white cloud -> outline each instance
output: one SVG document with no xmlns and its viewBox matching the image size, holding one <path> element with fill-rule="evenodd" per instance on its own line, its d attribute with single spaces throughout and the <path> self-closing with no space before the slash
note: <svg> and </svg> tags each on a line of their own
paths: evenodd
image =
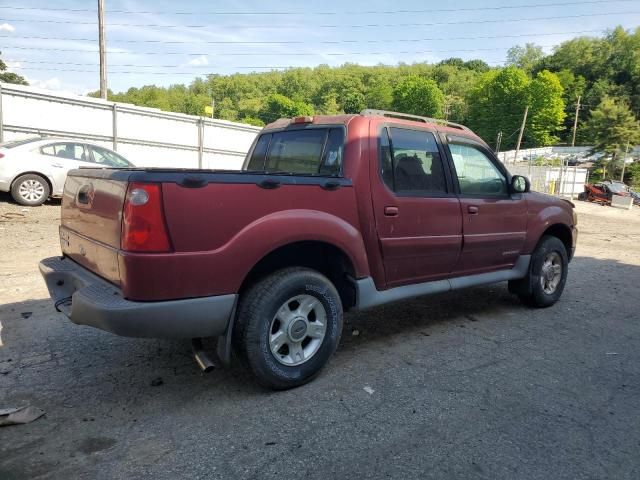
<svg viewBox="0 0 640 480">
<path fill-rule="evenodd" d="M 13 32 L 16 30 L 14 26 L 5 22 L 5 23 L 0 24 L 0 32 Z"/>
<path fill-rule="evenodd" d="M 191 59 L 188 63 L 187 61 L 187 65 L 194 66 L 205 66 L 209 64 L 208 57 L 204 55 Z"/>
<path fill-rule="evenodd" d="M 61 90 L 62 86 L 60 79 L 56 77 L 53 77 L 46 80 L 42 80 L 28 79 L 31 86 L 38 88 L 49 90 Z"/>
</svg>

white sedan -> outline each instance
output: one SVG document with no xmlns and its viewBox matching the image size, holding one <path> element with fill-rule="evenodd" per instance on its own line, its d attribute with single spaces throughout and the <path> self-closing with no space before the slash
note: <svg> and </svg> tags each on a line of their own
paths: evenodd
<svg viewBox="0 0 640 480">
<path fill-rule="evenodd" d="M 50 197 L 58 197 L 62 195 L 67 174 L 69 170 L 82 167 L 125 168 L 135 167 L 130 162 L 112 150 L 94 144 L 72 139 L 35 137 L 26 139 L 7 142 L 0 144 L 0 191 L 9 192 L 17 203 L 27 206 L 41 205 Z"/>
</svg>

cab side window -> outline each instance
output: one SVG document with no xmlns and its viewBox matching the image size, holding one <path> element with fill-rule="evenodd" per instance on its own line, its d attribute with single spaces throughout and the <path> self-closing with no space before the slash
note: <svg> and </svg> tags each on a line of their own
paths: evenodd
<svg viewBox="0 0 640 480">
<path fill-rule="evenodd" d="M 381 173 L 384 183 L 394 192 L 406 195 L 425 196 L 447 192 L 446 179 L 442 159 L 438 149 L 435 137 L 431 132 L 392 127 L 383 130 L 380 140 L 380 151 Z"/>
<path fill-rule="evenodd" d="M 506 178 L 486 154 L 478 148 L 471 145 L 449 143 L 449 148 L 452 156 L 461 193 L 469 195 L 478 195 L 499 196 L 508 194 Z"/>
</svg>

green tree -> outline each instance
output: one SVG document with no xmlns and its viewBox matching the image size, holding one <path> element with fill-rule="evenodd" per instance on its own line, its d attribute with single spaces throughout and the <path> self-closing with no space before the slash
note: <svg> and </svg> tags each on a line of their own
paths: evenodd
<svg viewBox="0 0 640 480">
<path fill-rule="evenodd" d="M 314 111 L 313 106 L 307 103 L 292 100 L 280 94 L 271 94 L 266 100 L 260 115 L 260 119 L 266 123 L 272 122 L 280 118 L 289 118 L 297 116 L 313 115 Z"/>
<path fill-rule="evenodd" d="M 385 110 L 388 110 L 392 108 L 393 100 L 393 89 L 389 83 L 381 79 L 374 82 L 368 89 L 365 95 L 365 108 Z"/>
<path fill-rule="evenodd" d="M 330 92 L 323 96 L 322 103 L 318 110 L 320 114 L 328 115 L 332 115 L 336 114 L 341 113 L 340 107 L 337 100 L 337 96 L 335 92 Z"/>
<path fill-rule="evenodd" d="M 527 138 L 531 140 L 531 145 L 540 146 L 552 145 L 560 139 L 556 135 L 561 129 L 566 115 L 563 97 L 563 88 L 557 75 L 546 70 L 538 73 L 528 86 L 529 94 L 530 113 L 527 125 Z"/>
<path fill-rule="evenodd" d="M 531 73 L 545 56 L 542 48 L 532 43 L 526 43 L 525 46 L 515 46 L 509 49 L 507 53 L 507 64 L 518 67 L 528 73 Z"/>
<path fill-rule="evenodd" d="M 444 95 L 437 85 L 435 81 L 417 76 L 409 76 L 399 83 L 393 91 L 393 105 L 396 110 L 405 113 L 437 117 L 442 117 L 443 113 L 444 99 Z"/>
<path fill-rule="evenodd" d="M 363 110 L 366 106 L 366 102 L 364 94 L 358 91 L 353 91 L 344 96 L 343 107 L 345 113 L 358 113 Z"/>
<path fill-rule="evenodd" d="M 640 141 L 640 124 L 624 102 L 607 97 L 592 111 L 586 127 L 589 136 L 593 143 L 593 153 L 603 153 L 604 169 L 608 168 L 611 175 L 614 171 L 621 166 L 621 157 L 628 143 L 633 146 Z"/>
<path fill-rule="evenodd" d="M 29 85 L 25 78 L 13 72 L 7 72 L 8 67 L 0 58 L 0 81 L 13 84 L 25 85 Z"/>
<path fill-rule="evenodd" d="M 526 73 L 517 67 L 510 66 L 500 70 L 492 70 L 482 75 L 467 95 L 468 110 L 468 124 L 474 131 L 492 145 L 499 131 L 503 132 L 502 150 L 515 147 L 516 139 L 514 134 L 519 128 L 525 108 L 529 100 L 529 93 L 528 89 L 530 81 Z"/>
<path fill-rule="evenodd" d="M 624 177 L 624 182 L 630 185 L 638 190 L 640 187 L 640 162 L 636 161 L 626 167 Z"/>
</svg>

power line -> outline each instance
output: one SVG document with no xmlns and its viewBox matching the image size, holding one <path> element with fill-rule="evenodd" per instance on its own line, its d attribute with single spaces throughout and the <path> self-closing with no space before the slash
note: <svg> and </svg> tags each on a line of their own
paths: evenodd
<svg viewBox="0 0 640 480">
<path fill-rule="evenodd" d="M 450 25 L 477 24 L 511 23 L 520 22 L 530 22 L 540 20 L 553 20 L 618 15 L 628 15 L 639 14 L 640 11 L 627 11 L 623 12 L 610 12 L 570 15 L 543 17 L 533 17 L 510 19 L 470 20 L 447 22 L 415 23 L 406 23 L 384 24 L 380 23 L 370 24 L 344 24 L 316 25 L 312 26 L 299 24 L 291 25 L 218 25 L 206 24 L 188 25 L 166 24 L 142 24 L 120 23 L 110 23 L 109 26 L 140 28 L 208 28 L 261 29 L 297 29 L 320 28 L 360 28 L 415 27 Z M 23 19 L 0 19 L 0 21 L 18 23 L 16 22 L 61 24 L 88 25 L 95 25 L 95 22 L 81 22 L 74 20 L 45 20 Z"/>
<path fill-rule="evenodd" d="M 418 10 L 401 9 L 393 10 L 329 11 L 307 11 L 295 12 L 287 11 L 247 12 L 203 11 L 151 11 L 121 10 L 115 9 L 105 11 L 111 14 L 148 14 L 193 15 L 257 16 L 284 15 L 331 15 L 398 14 L 433 13 L 434 9 L 426 10 L 422 9 Z M 560 7 L 569 6 L 603 4 L 635 2 L 637 0 L 586 0 L 583 1 L 511 5 L 482 7 L 474 7 L 447 9 L 437 8 L 437 13 L 441 12 L 490 11 L 529 8 Z M 0 8 L 11 10 L 27 10 L 96 13 L 95 9 L 81 9 L 50 7 L 30 7 L 10 5 L 0 5 Z"/>
<path fill-rule="evenodd" d="M 362 55 L 411 54 L 444 53 L 494 51 L 505 51 L 511 47 L 494 47 L 492 48 L 460 49 L 436 50 L 406 51 L 389 51 L 367 52 L 333 52 L 321 53 L 314 52 L 296 53 L 288 53 L 284 54 L 280 52 L 276 53 L 205 53 L 199 54 L 205 56 L 280 56 L 285 55 L 289 56 L 293 55 L 300 56 L 331 56 Z M 9 61 L 30 64 L 76 65 L 74 66 L 93 65 L 93 63 L 80 63 L 48 61 L 9 60 Z M 158 65 L 122 64 L 112 64 L 111 67 L 139 67 L 150 68 L 154 67 L 171 68 L 175 68 L 184 67 L 184 65 Z M 163 52 L 152 52 L 150 53 L 163 55 L 174 54 L 185 54 L 178 52 L 165 53 Z M 211 68 L 207 65 L 192 65 L 191 68 Z M 539 45 L 542 47 L 551 47 L 555 45 Z M 85 51 L 89 53 L 97 53 L 94 51 Z M 145 53 L 138 53 L 138 55 L 145 55 Z"/>
<path fill-rule="evenodd" d="M 387 39 L 355 40 L 325 40 L 313 43 L 328 44 L 390 43 L 395 42 L 413 42 L 436 41 L 467 40 L 495 39 L 563 35 L 570 35 L 586 33 L 602 33 L 607 31 L 607 27 L 598 29 L 564 32 L 542 33 L 489 36 L 438 37 L 430 38 L 406 39 L 399 39 L 391 38 Z M 117 40 L 111 40 L 112 43 L 147 43 L 170 44 L 214 44 L 263 45 L 302 44 L 310 44 L 305 40 L 283 41 L 177 41 L 155 40 Z M 13 39 L 26 39 L 91 42 L 97 42 L 97 38 L 78 38 L 39 36 L 26 36 L 0 35 L 0 38 Z M 90 51 L 88 50 L 61 50 L 57 49 L 35 48 L 39 50 L 62 51 Z M 17 47 L 7 46 L 4 48 L 27 49 L 32 49 L 29 47 Z M 121 52 L 110 52 L 108 49 L 108 53 L 123 53 Z"/>
</svg>

